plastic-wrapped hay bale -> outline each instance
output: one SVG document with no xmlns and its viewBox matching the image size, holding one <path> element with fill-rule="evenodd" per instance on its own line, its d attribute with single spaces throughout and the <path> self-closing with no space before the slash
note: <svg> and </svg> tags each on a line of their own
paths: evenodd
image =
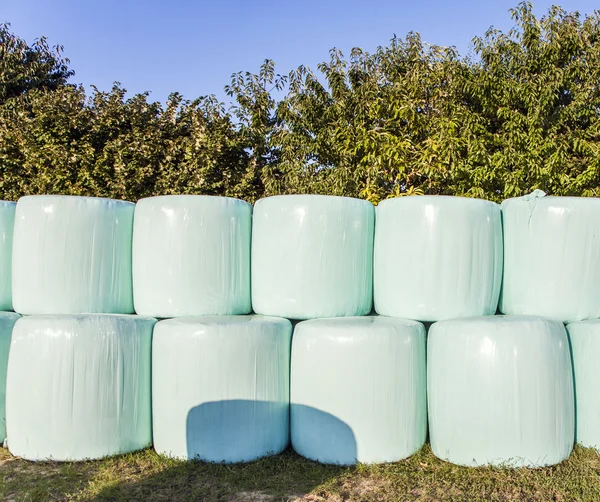
<svg viewBox="0 0 600 502">
<path fill-rule="evenodd" d="M 325 463 L 344 464 L 390 462 L 409 457 L 424 445 L 427 430 L 426 391 L 425 328 L 421 323 L 404 319 L 380 317 L 348 317 L 305 321 L 296 325 L 293 339 L 291 373 L 291 434 L 293 447 L 302 456 Z"/>
<path fill-rule="evenodd" d="M 374 259 L 374 291 L 375 309 L 380 314 L 429 321 L 481 315 L 491 315 L 496 312 L 501 285 L 503 256 L 501 214 L 499 205 L 489 201 L 460 197 L 428 196 L 390 198 L 377 206 Z"/>
<path fill-rule="evenodd" d="M 0 312 L 0 443 L 3 442 L 6 436 L 6 416 L 5 412 L 6 386 L 6 375 L 11 338 L 13 327 L 20 315 L 12 312 Z"/>
<path fill-rule="evenodd" d="M 151 444 L 151 361 L 152 329 L 156 319 L 121 315 L 57 315 L 24 317 L 18 320 L 14 328 L 8 365 L 6 402 L 7 420 L 7 440 L 11 454 L 31 460 L 53 459 L 62 461 L 91 459 L 138 450 Z"/>
<path fill-rule="evenodd" d="M 503 290 L 500 305 L 501 312 L 508 314 L 530 314 L 547 316 L 567 322 L 600 317 L 600 198 L 547 197 L 539 190 L 527 196 L 505 200 L 502 204 L 504 226 L 505 258 Z"/>
<path fill-rule="evenodd" d="M 298 319 L 361 315 L 369 314 L 372 307 L 372 263 L 374 220 L 374 207 L 370 202 L 351 198 L 314 195 L 289 195 L 265 198 L 255 204 L 253 219 L 252 258 L 252 302 L 255 313 Z"/>
<path fill-rule="evenodd" d="M 140 200 L 136 205 L 133 238 L 133 284 L 135 309 L 138 314 L 165 317 L 200 315 L 246 314 L 251 310 L 250 287 L 250 255 L 252 206 L 244 201 L 225 197 L 183 195 L 154 197 Z"/>
<path fill-rule="evenodd" d="M 437 322 L 430 329 L 428 339 L 428 390 L 430 443 L 434 454 L 440 458 L 461 465 L 499 465 L 536 467 L 556 464 L 567 458 L 572 450 L 574 439 L 574 403 L 572 371 L 568 339 L 563 323 L 540 317 L 516 316 L 490 316 Z"/>
<path fill-rule="evenodd" d="M 179 318 L 159 322 L 154 329 L 152 388 L 153 424 L 154 447 L 158 453 L 179 458 L 231 463 L 248 461 L 283 451 L 289 443 L 289 371 L 291 332 L 291 323 L 286 319 L 257 316 L 216 316 Z"/>
<path fill-rule="evenodd" d="M 567 328 L 570 338 L 574 371 L 576 406 L 576 441 L 586 447 L 592 447 L 600 451 L 600 395 L 598 391 L 600 384 L 600 367 L 598 360 L 600 353 L 600 320 L 587 320 L 568 324 Z"/>
<path fill-rule="evenodd" d="M 134 205 L 128 202 L 98 198 L 67 196 L 31 196 L 21 198 L 17 204 L 15 220 L 13 256 L 13 303 L 16 311 L 23 314 L 119 313 L 133 313 L 133 305 L 131 269 L 131 247 Z"/>
<path fill-rule="evenodd" d="M 11 284 L 13 232 L 16 202 L 0 201 L 0 311 L 8 310 L 12 310 L 12 291 Z"/>
</svg>

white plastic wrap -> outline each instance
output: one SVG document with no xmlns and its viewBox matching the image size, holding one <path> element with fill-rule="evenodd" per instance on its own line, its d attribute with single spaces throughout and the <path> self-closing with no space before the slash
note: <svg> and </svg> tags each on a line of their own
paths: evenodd
<svg viewBox="0 0 600 502">
<path fill-rule="evenodd" d="M 527 196 L 505 200 L 502 204 L 504 226 L 505 252 L 504 280 L 500 308 L 503 313 L 542 315 L 568 322 L 600 317 L 600 198 L 547 197 L 539 190 Z"/>
<path fill-rule="evenodd" d="M 138 314 L 166 317 L 205 315 L 247 314 L 251 310 L 250 287 L 250 256 L 252 205 L 234 198 L 187 195 L 145 198 L 136 204 L 133 239 L 133 282 L 135 310 Z"/>
<path fill-rule="evenodd" d="M 370 313 L 372 306 L 372 266 L 374 219 L 374 207 L 370 202 L 351 198 L 314 195 L 286 195 L 266 198 L 258 201 L 254 206 L 252 249 L 252 302 L 255 313 L 298 319 L 362 315 Z"/>
<path fill-rule="evenodd" d="M 6 376 L 9 352 L 13 327 L 20 315 L 12 312 L 0 312 L 0 445 L 6 437 L 6 410 L 5 406 L 6 400 Z"/>
<path fill-rule="evenodd" d="M 379 314 L 428 321 L 492 314 L 496 312 L 501 287 L 503 258 L 501 213 L 499 205 L 489 201 L 460 197 L 429 196 L 395 198 L 384 201 L 377 206 L 374 259 L 374 293 L 375 309 Z"/>
<path fill-rule="evenodd" d="M 8 447 L 13 455 L 30 460 L 75 460 L 94 459 L 144 448 L 151 443 L 151 351 L 152 329 L 156 319 L 121 315 L 58 315 L 24 317 L 18 320 L 14 328 L 8 364 L 6 406 Z"/>
<path fill-rule="evenodd" d="M 567 458 L 572 450 L 574 439 L 574 400 L 572 371 L 568 339 L 563 323 L 540 317 L 516 316 L 490 316 L 437 322 L 430 327 L 428 339 L 428 383 L 429 431 L 432 450 L 439 458 L 461 465 L 499 465 L 536 467 L 556 464 Z"/>
<path fill-rule="evenodd" d="M 586 447 L 592 447 L 600 451 L 600 394 L 598 390 L 600 386 L 600 367 L 598 363 L 600 352 L 600 320 L 587 320 L 568 324 L 567 328 L 570 338 L 574 371 L 576 406 L 576 441 Z"/>
<path fill-rule="evenodd" d="M 16 203 L 5 201 L 0 201 L 0 311 L 12 310 L 12 290 L 11 283 L 13 233 Z"/>
<path fill-rule="evenodd" d="M 67 196 L 30 196 L 21 198 L 17 204 L 15 221 L 13 251 L 13 304 L 16 311 L 23 314 L 120 313 L 133 313 L 131 265 L 131 249 L 134 203 L 98 198 Z"/>
<path fill-rule="evenodd" d="M 291 434 L 293 447 L 302 456 L 325 463 L 344 464 L 390 462 L 409 457 L 424 445 L 427 430 L 426 391 L 425 330 L 422 324 L 409 320 L 376 316 L 310 320 L 298 323 L 295 328 L 293 339 L 291 373 Z"/>
<path fill-rule="evenodd" d="M 280 452 L 289 444 L 289 378 L 291 323 L 286 319 L 257 316 L 214 316 L 171 319 L 159 322 L 154 329 L 152 391 L 154 447 L 158 453 L 179 458 L 231 463 L 248 461 Z"/>
</svg>

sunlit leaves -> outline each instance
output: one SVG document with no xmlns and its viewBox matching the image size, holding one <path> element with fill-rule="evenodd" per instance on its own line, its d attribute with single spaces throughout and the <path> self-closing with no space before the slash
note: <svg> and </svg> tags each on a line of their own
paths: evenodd
<svg viewBox="0 0 600 502">
<path fill-rule="evenodd" d="M 175 92 L 164 105 L 149 101 L 147 93 L 129 97 L 119 84 L 108 93 L 95 90 L 87 98 L 83 90 L 66 84 L 72 73 L 59 48 L 50 49 L 44 38 L 29 46 L 0 25 L 0 190 L 6 199 L 29 193 L 75 193 L 133 199 L 159 193 L 189 193 L 237 196 L 253 201 L 262 196 L 286 193 L 316 193 L 361 197 L 376 203 L 388 197 L 422 194 L 449 194 L 500 200 L 539 188 L 556 195 L 600 195 L 600 14 L 582 17 L 553 6 L 544 17 L 535 17 L 531 4 L 525 1 L 510 11 L 515 26 L 506 33 L 492 29 L 473 39 L 473 57 L 460 57 L 454 48 L 427 45 L 416 32 L 393 40 L 371 53 L 355 47 L 347 56 L 336 48 L 314 71 L 304 65 L 286 75 L 278 75 L 274 62 L 267 59 L 256 74 L 245 72 L 233 74 L 226 91 L 232 102 L 228 108 L 210 95 L 189 102 Z"/>
</svg>

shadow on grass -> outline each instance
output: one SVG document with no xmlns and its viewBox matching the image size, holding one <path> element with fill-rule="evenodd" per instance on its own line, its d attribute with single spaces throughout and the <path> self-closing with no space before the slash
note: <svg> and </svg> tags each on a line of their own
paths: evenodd
<svg viewBox="0 0 600 502">
<path fill-rule="evenodd" d="M 278 455 L 243 464 L 216 464 L 197 461 L 177 461 L 156 455 L 164 467 L 154 474 L 147 476 L 143 475 L 132 481 L 118 481 L 105 487 L 91 500 L 100 501 L 128 501 L 167 500 L 171 501 L 210 500 L 244 501 L 257 500 L 286 500 L 305 495 L 334 477 L 348 472 L 353 468 L 336 466 L 325 466 L 302 458 L 290 449 Z"/>
<path fill-rule="evenodd" d="M 96 475 L 100 468 L 99 462 L 60 463 L 56 462 L 32 462 L 12 457 L 6 449 L 0 448 L 0 500 L 21 500 L 34 501 L 65 500 L 67 494 L 83 490 Z"/>
<path fill-rule="evenodd" d="M 347 467 L 322 465 L 302 458 L 287 447 L 290 443 L 289 424 L 289 407 L 274 402 L 243 400 L 231 400 L 204 403 L 188 411 L 185 435 L 169 434 L 171 451 L 195 460 L 185 461 L 156 455 L 147 467 L 142 469 L 147 473 L 128 480 L 115 469 L 116 479 L 112 483 L 109 479 L 93 500 L 230 500 L 234 501 L 290 499 L 307 494 L 331 478 L 351 470 Z M 296 412 L 300 414 L 308 428 L 305 440 L 316 448 L 316 458 L 321 458 L 317 452 L 334 448 L 339 458 L 348 463 L 355 461 L 357 454 L 355 437 L 348 425 L 329 414 L 306 406 L 296 406 Z M 282 454 L 244 463 L 230 463 L 251 460 L 264 453 L 278 453 L 284 450 Z M 197 458 L 208 460 L 215 463 L 201 462 Z"/>
<path fill-rule="evenodd" d="M 69 500 L 102 501 L 245 501 L 256 500 L 267 501 L 292 499 L 306 494 L 346 473 L 352 473 L 354 468 L 323 465 L 304 459 L 290 449 L 276 456 L 265 458 L 245 464 L 216 464 L 197 461 L 181 461 L 157 455 L 152 449 L 95 461 L 67 463 L 45 462 L 32 462 L 14 458 L 5 449 L 0 451 L 0 500 L 29 501 L 62 501 Z"/>
</svg>

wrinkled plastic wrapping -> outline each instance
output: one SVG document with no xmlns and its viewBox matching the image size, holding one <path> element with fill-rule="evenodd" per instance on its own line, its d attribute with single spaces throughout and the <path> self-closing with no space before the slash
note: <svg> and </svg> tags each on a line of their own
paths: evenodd
<svg viewBox="0 0 600 502">
<path fill-rule="evenodd" d="M 600 391 L 600 367 L 598 363 L 600 352 L 600 320 L 587 320 L 568 324 L 567 328 L 570 338 L 574 371 L 576 406 L 576 441 L 586 447 L 592 447 L 600 451 Z"/>
<path fill-rule="evenodd" d="M 502 312 L 508 314 L 522 314 L 543 315 L 567 322 L 600 317 L 600 198 L 544 197 L 541 190 L 527 196 L 505 200 L 502 204 L 505 246 L 505 260 L 503 290 L 500 306 Z"/>
<path fill-rule="evenodd" d="M 567 458 L 572 450 L 574 439 L 574 403 L 572 371 L 568 339 L 563 323 L 540 317 L 516 316 L 495 316 L 444 321 L 431 325 L 428 338 L 428 381 L 429 431 L 432 450 L 437 457 L 461 465 L 498 465 L 535 467 L 556 464 Z"/>
<path fill-rule="evenodd" d="M 370 313 L 372 306 L 372 265 L 374 218 L 374 206 L 369 202 L 352 198 L 314 195 L 286 195 L 266 198 L 258 201 L 254 206 L 252 248 L 252 300 L 254 311 L 260 314 L 280 316 L 295 319 L 363 315 Z"/>
<path fill-rule="evenodd" d="M 62 461 L 92 459 L 138 450 L 151 444 L 151 351 L 152 329 L 156 319 L 119 315 L 63 315 L 22 317 L 14 326 L 8 366 L 6 401 L 8 446 L 13 455 L 31 460 L 53 459 Z"/>
<path fill-rule="evenodd" d="M 291 333 L 291 323 L 286 319 L 257 316 L 223 316 L 179 318 L 159 322 L 154 329 L 153 354 L 153 427 L 154 447 L 158 453 L 185 459 L 196 458 L 212 462 L 245 462 L 284 451 L 289 442 L 289 372 Z"/>
<path fill-rule="evenodd" d="M 12 310 L 12 289 L 11 285 L 12 279 L 12 256 L 13 232 L 16 203 L 5 201 L 0 201 L 0 311 Z"/>
<path fill-rule="evenodd" d="M 410 320 L 380 317 L 351 317 L 345 318 L 312 320 L 298 323 L 295 328 L 293 340 L 291 372 L 291 436 L 294 449 L 302 456 L 325 463 L 342 464 L 390 462 L 408 457 L 420 449 L 425 442 L 427 426 L 426 399 L 426 367 L 425 330 L 422 324 Z"/>
<path fill-rule="evenodd" d="M 252 205 L 234 198 L 187 195 L 154 197 L 140 200 L 136 205 L 133 238 L 133 282 L 135 310 L 138 314 L 166 317 L 205 315 L 247 314 L 251 310 L 250 287 L 250 256 Z"/>
<path fill-rule="evenodd" d="M 24 314 L 119 313 L 133 313 L 131 266 L 131 249 L 134 203 L 99 198 L 66 196 L 30 196 L 21 198 L 17 203 L 14 232 L 13 263 L 13 302 L 15 311 Z"/>
<path fill-rule="evenodd" d="M 5 405 L 6 401 L 6 376 L 9 352 L 13 327 L 20 315 L 12 312 L 0 312 L 0 443 L 2 443 L 6 437 L 6 409 Z"/>
<path fill-rule="evenodd" d="M 378 205 L 374 257 L 374 291 L 375 309 L 379 314 L 428 321 L 483 315 L 493 315 L 496 311 L 501 287 L 503 258 L 501 213 L 499 205 L 488 201 L 459 197 L 429 196 L 391 198 Z"/>
</svg>

